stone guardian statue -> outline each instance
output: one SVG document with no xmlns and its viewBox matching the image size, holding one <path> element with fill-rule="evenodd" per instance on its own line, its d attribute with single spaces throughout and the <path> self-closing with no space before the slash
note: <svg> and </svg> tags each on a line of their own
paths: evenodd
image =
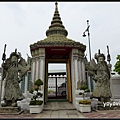
<svg viewBox="0 0 120 120">
<path fill-rule="evenodd" d="M 28 62 L 24 61 L 26 60 L 22 58 L 20 53 L 18 52 L 17 54 L 17 49 L 14 50 L 16 51 L 11 53 L 9 59 L 8 57 L 2 65 L 3 69 L 3 75 L 2 80 L 5 80 L 4 93 L 4 103 L 0 105 L 5 106 L 9 106 L 16 107 L 17 105 L 17 101 L 20 100 L 24 99 L 24 97 L 21 90 L 19 86 L 19 82 L 22 80 L 22 76 L 26 74 L 26 72 L 30 69 L 30 65 L 26 63 Z"/>
<path fill-rule="evenodd" d="M 88 63 L 86 65 L 87 70 L 88 68 L 88 72 L 91 76 L 92 74 L 92 77 L 96 84 L 95 85 L 95 89 L 94 89 L 92 94 L 91 97 L 92 98 L 99 98 L 97 99 L 101 102 L 109 102 L 111 97 L 112 97 L 111 91 L 110 88 L 110 71 L 106 61 L 105 60 L 105 55 L 99 52 L 101 51 L 99 49 L 98 54 L 94 54 L 96 55 L 94 56 L 97 61 L 97 64 L 96 64 L 94 59 L 93 59 Z"/>
</svg>

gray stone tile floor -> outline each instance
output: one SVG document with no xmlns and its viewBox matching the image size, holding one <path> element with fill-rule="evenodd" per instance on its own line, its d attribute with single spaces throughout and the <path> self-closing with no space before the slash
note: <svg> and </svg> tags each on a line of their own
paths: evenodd
<svg viewBox="0 0 120 120">
<path fill-rule="evenodd" d="M 38 118 L 84 118 L 84 116 L 82 116 L 82 114 L 78 111 L 76 109 L 72 103 L 66 102 L 48 102 L 48 103 L 44 105 L 44 109 L 43 109 L 42 113 L 36 116 Z"/>
<path fill-rule="evenodd" d="M 79 118 L 77 119 L 82 118 L 82 119 L 86 118 L 84 119 L 89 118 L 87 119 L 92 118 L 120 118 L 120 110 L 109 110 L 97 111 L 93 111 L 89 113 L 82 113 L 77 110 L 76 109 L 73 105 L 72 103 L 66 102 L 48 102 L 44 107 L 43 111 L 41 113 L 37 114 L 31 114 L 28 112 L 24 112 L 18 115 L 0 115 L 0 119 L 3 118 L 19 118 L 23 119 L 22 118 L 26 119 L 31 118 L 48 118 L 46 119 L 53 118 Z"/>
<path fill-rule="evenodd" d="M 44 111 L 43 109 L 42 113 L 41 113 L 35 116 L 37 117 L 34 118 L 84 118 L 84 117 L 79 111 L 75 110 L 56 110 Z"/>
</svg>

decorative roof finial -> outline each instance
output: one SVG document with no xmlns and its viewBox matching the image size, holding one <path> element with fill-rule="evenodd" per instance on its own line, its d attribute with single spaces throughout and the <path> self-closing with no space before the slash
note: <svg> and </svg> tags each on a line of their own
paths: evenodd
<svg viewBox="0 0 120 120">
<path fill-rule="evenodd" d="M 58 3 L 56 1 L 55 6 L 55 13 L 58 13 Z"/>
<path fill-rule="evenodd" d="M 46 34 L 47 37 L 51 35 L 59 34 L 60 35 L 64 35 L 66 37 L 68 34 L 67 30 L 65 28 L 62 23 L 58 9 L 58 5 L 57 7 L 58 3 L 56 1 L 55 3 L 55 10 L 53 18 L 51 22 L 51 26 L 50 24 L 48 31 L 47 29 Z"/>
<path fill-rule="evenodd" d="M 58 4 L 59 3 L 55 2 L 56 8 Z"/>
</svg>

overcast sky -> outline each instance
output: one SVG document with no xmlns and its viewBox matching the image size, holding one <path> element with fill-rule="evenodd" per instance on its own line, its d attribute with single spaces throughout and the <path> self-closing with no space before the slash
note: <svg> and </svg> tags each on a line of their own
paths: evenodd
<svg viewBox="0 0 120 120">
<path fill-rule="evenodd" d="M 116 57 L 120 52 L 120 2 L 58 2 L 58 8 L 62 22 L 68 32 L 68 34 L 67 38 L 69 38 L 79 42 L 87 46 L 85 54 L 87 54 L 88 59 L 89 61 L 89 50 L 88 37 L 82 37 L 83 32 L 85 31 L 87 27 L 87 22 L 85 21 L 89 20 L 90 28 L 90 35 L 91 53 L 92 59 L 94 56 L 94 54 L 98 52 L 99 48 L 103 54 L 107 55 L 107 45 L 109 46 L 111 58 L 112 70 L 114 67 L 115 62 L 116 64 Z M 7 58 L 9 57 L 10 53 L 14 51 L 16 47 L 18 52 L 21 52 L 23 58 L 27 59 L 27 53 L 30 57 L 31 56 L 30 49 L 30 44 L 32 44 L 40 40 L 42 40 L 46 38 L 46 31 L 50 25 L 55 9 L 55 2 L 0 2 L 0 54 L 1 58 L 0 63 L 2 63 L 2 56 L 4 45 L 5 44 L 7 44 L 6 53 Z"/>
</svg>

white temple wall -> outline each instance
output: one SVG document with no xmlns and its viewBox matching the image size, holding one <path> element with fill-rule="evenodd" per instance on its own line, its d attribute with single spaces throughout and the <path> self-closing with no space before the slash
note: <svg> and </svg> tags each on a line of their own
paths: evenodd
<svg viewBox="0 0 120 120">
<path fill-rule="evenodd" d="M 31 54 L 33 55 L 32 58 L 31 73 L 31 78 L 34 85 L 35 80 L 40 79 L 43 81 L 43 85 L 41 86 L 41 90 L 39 91 L 41 91 L 43 95 L 42 97 L 44 100 L 44 87 L 45 73 L 45 48 L 39 48 L 39 50 L 34 50 L 36 51 Z M 43 105 L 44 107 L 44 104 Z"/>
<path fill-rule="evenodd" d="M 75 91 L 76 93 L 77 90 L 77 86 L 78 88 L 77 84 L 79 83 L 79 85 L 82 80 L 86 80 L 85 73 L 85 66 L 82 56 L 83 58 L 83 54 L 80 50 L 76 49 L 72 49 L 71 58 L 71 73 L 72 87 L 72 98 L 74 106 L 77 108 L 76 98 L 77 100 L 76 95 Z"/>
</svg>

